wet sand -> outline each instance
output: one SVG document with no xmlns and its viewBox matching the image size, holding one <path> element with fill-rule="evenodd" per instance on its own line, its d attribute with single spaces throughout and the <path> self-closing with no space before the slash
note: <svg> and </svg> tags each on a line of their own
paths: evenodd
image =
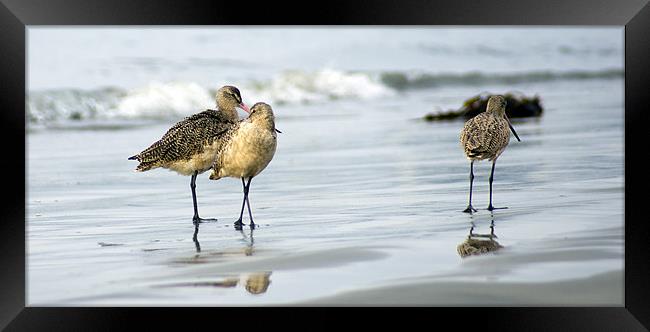
<svg viewBox="0 0 650 332">
<path fill-rule="evenodd" d="M 355 291 L 302 303 L 301 304 L 358 306 L 387 305 L 399 305 L 466 306 L 512 306 L 514 302 L 522 306 L 576 306 L 581 307 L 588 303 L 592 306 L 623 306 L 624 301 L 623 292 L 624 281 L 620 272 L 607 272 L 590 277 L 572 280 L 539 283 L 519 282 L 462 282 L 440 281 L 435 279 L 416 282 L 410 284 L 380 287 L 376 289 Z"/>
<path fill-rule="evenodd" d="M 30 131 L 27 137 L 27 305 L 83 306 L 198 305 L 357 305 L 615 305 L 623 305 L 624 204 L 622 81 L 530 85 L 529 90 L 540 91 L 546 110 L 542 118 L 512 122 L 523 142 L 513 140 L 496 165 L 493 204 L 510 208 L 487 212 L 489 162 L 475 165 L 474 207 L 484 209 L 472 216 L 460 212 L 467 204 L 469 163 L 463 157 L 457 140 L 462 121 L 428 123 L 418 120 L 439 97 L 416 91 L 399 98 L 374 101 L 372 107 L 359 109 L 357 102 L 343 100 L 323 105 L 277 106 L 278 153 L 267 169 L 252 182 L 250 199 L 258 229 L 237 231 L 233 227 L 241 205 L 241 182 L 233 178 L 210 182 L 205 173 L 196 180 L 200 215 L 219 218 L 218 222 L 201 224 L 195 242 L 189 179 L 164 170 L 134 173 L 135 163 L 125 159 L 160 137 L 171 123 L 149 122 L 101 127 Z M 474 224 L 473 234 L 489 234 L 491 222 L 501 250 L 463 258 L 456 252 Z M 474 88 L 455 88 L 453 93 L 440 88 L 439 95 L 472 96 Z"/>
</svg>

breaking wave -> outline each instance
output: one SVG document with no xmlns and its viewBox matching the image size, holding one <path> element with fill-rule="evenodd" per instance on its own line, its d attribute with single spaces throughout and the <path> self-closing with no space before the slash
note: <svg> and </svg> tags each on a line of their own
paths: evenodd
<svg viewBox="0 0 650 332">
<path fill-rule="evenodd" d="M 243 93 L 244 100 L 251 103 L 263 101 L 273 104 L 292 104 L 321 103 L 339 99 L 371 99 L 392 96 L 402 91 L 412 89 L 435 88 L 439 86 L 461 85 L 509 84 L 563 80 L 616 79 L 623 78 L 623 71 L 619 69 L 592 71 L 549 72 L 544 71 L 494 74 L 482 73 L 441 74 L 410 72 L 382 72 L 378 73 L 350 72 L 328 69 L 314 71 L 286 71 L 266 81 L 252 81 L 238 84 Z M 203 109 L 215 107 L 214 91 L 192 82 L 155 82 L 142 87 L 130 90 L 119 88 L 105 88 L 93 90 L 67 89 L 37 91 L 29 92 L 26 104 L 28 124 L 47 125 L 64 122 L 143 119 L 175 119 L 193 114 Z"/>
<path fill-rule="evenodd" d="M 94 90 L 83 90 L 75 89 L 29 92 L 27 103 L 27 118 L 30 123 L 44 124 L 72 120 L 133 119 L 157 119 L 191 115 L 198 110 L 214 106 L 214 101 L 209 91 L 195 83 L 171 82 L 173 83 L 152 83 L 144 87 L 128 91 L 118 88 L 106 88 Z"/>
<path fill-rule="evenodd" d="M 395 94 L 395 90 L 384 84 L 371 75 L 359 72 L 345 72 L 329 69 L 325 69 L 314 72 L 298 71 L 288 71 L 283 73 L 267 82 L 253 82 L 250 88 L 250 93 L 257 100 L 266 100 L 273 103 L 308 103 L 323 102 L 331 100 L 348 98 L 361 99 L 371 99 Z"/>
</svg>

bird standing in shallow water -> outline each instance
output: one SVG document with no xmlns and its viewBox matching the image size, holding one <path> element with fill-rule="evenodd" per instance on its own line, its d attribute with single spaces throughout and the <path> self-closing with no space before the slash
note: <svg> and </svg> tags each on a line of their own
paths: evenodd
<svg viewBox="0 0 650 332">
<path fill-rule="evenodd" d="M 216 96 L 217 111 L 209 109 L 186 118 L 173 126 L 164 134 L 162 138 L 138 154 L 128 158 L 130 160 L 136 160 L 140 162 L 135 171 L 143 172 L 160 167 L 165 168 L 186 176 L 191 175 L 190 185 L 192 194 L 194 211 L 193 222 L 197 223 L 210 220 L 199 218 L 196 195 L 196 176 L 211 168 L 224 141 L 223 138 L 230 128 L 240 121 L 235 107 L 239 107 L 249 113 L 248 107 L 243 103 L 239 90 L 232 86 L 224 86 L 217 91 Z"/>
<path fill-rule="evenodd" d="M 490 202 L 487 209 L 491 211 L 495 209 L 492 204 L 492 188 L 493 178 L 496 160 L 505 149 L 509 142 L 510 129 L 519 142 L 520 140 L 516 132 L 512 126 L 505 113 L 506 107 L 506 101 L 504 97 L 499 95 L 495 95 L 490 97 L 487 104 L 486 111 L 467 121 L 464 126 L 460 134 L 460 142 L 466 156 L 470 161 L 470 184 L 469 203 L 467 207 L 463 212 L 469 213 L 476 212 L 471 203 L 472 198 L 473 172 L 473 164 L 475 160 L 480 160 L 487 159 L 492 161 L 492 165 L 491 174 L 489 179 L 490 193 Z"/>
<path fill-rule="evenodd" d="M 239 219 L 235 223 L 236 228 L 241 228 L 244 208 L 247 204 L 251 228 L 255 228 L 248 196 L 251 180 L 265 169 L 272 159 L 276 150 L 277 142 L 277 137 L 273 111 L 270 105 L 261 102 L 255 104 L 250 110 L 250 114 L 248 118 L 241 121 L 231 128 L 224 137 L 225 142 L 217 155 L 210 178 L 212 180 L 217 180 L 224 177 L 230 177 L 241 178 L 244 195 Z"/>
</svg>

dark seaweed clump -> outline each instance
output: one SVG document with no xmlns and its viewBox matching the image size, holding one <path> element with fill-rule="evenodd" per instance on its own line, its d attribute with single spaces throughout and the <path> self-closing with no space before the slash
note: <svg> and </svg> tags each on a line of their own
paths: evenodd
<svg viewBox="0 0 650 332">
<path fill-rule="evenodd" d="M 463 117 L 466 120 L 471 118 L 486 110 L 487 102 L 491 94 L 484 94 L 475 96 L 466 100 L 461 108 L 457 110 L 450 110 L 445 112 L 431 113 L 425 115 L 423 119 L 427 121 L 450 120 Z M 528 97 L 521 95 L 516 95 L 512 93 L 508 93 L 503 96 L 507 99 L 506 113 L 509 118 L 515 118 L 538 117 L 542 115 L 543 111 L 539 96 Z"/>
</svg>

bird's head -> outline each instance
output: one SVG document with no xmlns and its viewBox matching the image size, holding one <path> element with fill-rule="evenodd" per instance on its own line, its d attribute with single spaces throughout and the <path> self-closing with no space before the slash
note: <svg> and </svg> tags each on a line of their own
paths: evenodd
<svg viewBox="0 0 650 332">
<path fill-rule="evenodd" d="M 241 95 L 239 89 L 233 86 L 226 85 L 217 90 L 216 95 L 216 101 L 218 109 L 229 110 L 235 110 L 236 107 L 242 108 L 245 112 L 250 113 L 249 108 L 243 103 Z"/>
</svg>

